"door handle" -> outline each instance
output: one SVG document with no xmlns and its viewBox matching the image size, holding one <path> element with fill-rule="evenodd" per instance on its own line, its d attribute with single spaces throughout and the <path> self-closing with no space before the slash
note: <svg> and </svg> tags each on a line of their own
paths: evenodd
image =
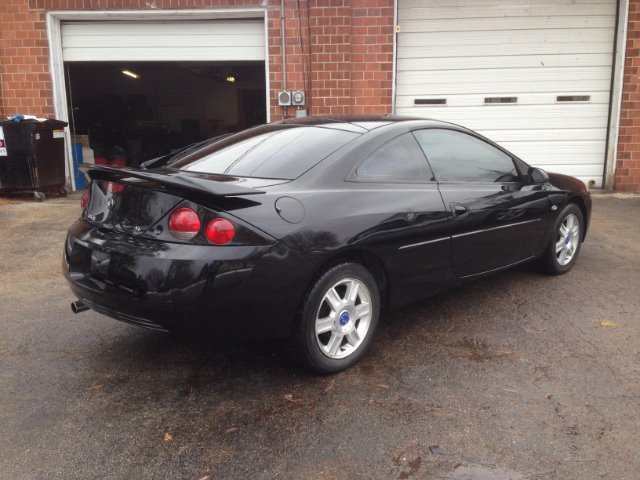
<svg viewBox="0 0 640 480">
<path fill-rule="evenodd" d="M 465 216 L 469 213 L 469 208 L 464 205 L 456 203 L 453 203 L 449 206 L 451 207 L 451 211 L 455 219 L 464 217 Z"/>
</svg>

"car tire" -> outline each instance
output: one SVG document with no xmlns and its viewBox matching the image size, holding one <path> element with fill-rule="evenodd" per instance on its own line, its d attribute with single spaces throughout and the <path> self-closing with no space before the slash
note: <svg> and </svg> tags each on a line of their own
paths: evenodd
<svg viewBox="0 0 640 480">
<path fill-rule="evenodd" d="M 293 334 L 290 339 L 290 349 L 295 358 L 305 366 L 319 373 L 328 374 L 339 372 L 353 366 L 366 354 L 372 343 L 379 320 L 380 304 L 379 290 L 375 280 L 369 271 L 358 263 L 342 263 L 327 270 L 317 279 L 307 294 Z"/>
<path fill-rule="evenodd" d="M 563 209 L 557 217 L 553 226 L 551 239 L 541 259 L 544 270 L 548 273 L 554 275 L 560 275 L 569 271 L 573 266 L 579 254 L 584 234 L 584 218 L 581 210 L 575 203 L 568 203 Z"/>
</svg>

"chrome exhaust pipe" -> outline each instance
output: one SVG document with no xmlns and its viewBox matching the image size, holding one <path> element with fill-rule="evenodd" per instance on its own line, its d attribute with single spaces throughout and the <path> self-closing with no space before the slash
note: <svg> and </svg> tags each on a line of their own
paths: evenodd
<svg viewBox="0 0 640 480">
<path fill-rule="evenodd" d="M 89 307 L 80 300 L 75 301 L 71 302 L 71 308 L 73 312 L 75 314 L 83 312 L 90 309 L 89 308 Z"/>
</svg>

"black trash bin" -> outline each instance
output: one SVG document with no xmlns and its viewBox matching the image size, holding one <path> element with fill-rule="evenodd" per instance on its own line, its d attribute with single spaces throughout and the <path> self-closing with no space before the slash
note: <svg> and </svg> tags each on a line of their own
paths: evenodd
<svg viewBox="0 0 640 480">
<path fill-rule="evenodd" d="M 30 120 L 25 120 L 18 122 L 7 120 L 0 122 L 0 194 L 28 192 L 32 192 L 36 200 L 41 201 L 45 199 L 44 191 L 56 190 L 61 195 L 66 195 L 64 129 L 68 123 L 57 120 L 48 120 L 44 121 Z"/>
</svg>

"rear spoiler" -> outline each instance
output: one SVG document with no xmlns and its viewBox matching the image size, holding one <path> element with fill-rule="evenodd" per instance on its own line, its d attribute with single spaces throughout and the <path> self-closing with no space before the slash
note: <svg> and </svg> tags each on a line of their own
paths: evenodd
<svg viewBox="0 0 640 480">
<path fill-rule="evenodd" d="M 240 186 L 229 182 L 240 180 L 236 177 L 220 175 L 212 175 L 167 169 L 160 172 L 155 172 L 136 170 L 130 168 L 114 167 L 88 164 L 84 164 L 78 168 L 91 179 L 112 181 L 135 185 L 140 184 L 140 180 L 169 188 L 176 193 L 209 195 L 222 197 L 264 194 L 265 192 L 252 188 Z"/>
</svg>

